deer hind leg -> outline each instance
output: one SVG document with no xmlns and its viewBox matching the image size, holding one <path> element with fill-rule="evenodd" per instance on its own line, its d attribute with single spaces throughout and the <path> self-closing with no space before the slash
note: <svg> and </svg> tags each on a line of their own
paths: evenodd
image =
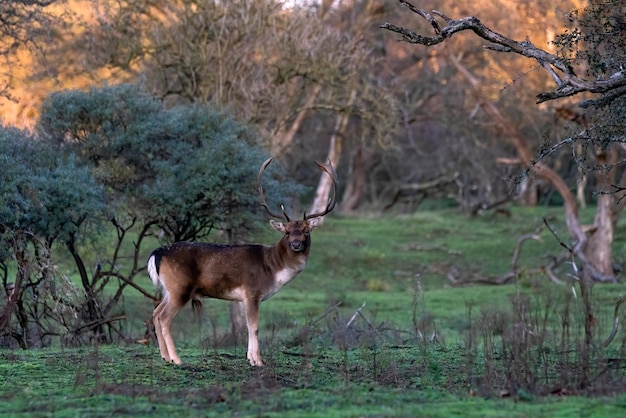
<svg viewBox="0 0 626 418">
<path fill-rule="evenodd" d="M 264 366 L 259 352 L 258 335 L 259 311 L 259 307 L 260 301 L 255 299 L 246 299 L 244 302 L 245 307 L 248 335 L 248 345 L 247 358 L 252 366 Z"/>
<path fill-rule="evenodd" d="M 163 358 L 167 363 L 171 361 L 163 335 L 162 328 L 161 319 L 161 314 L 167 304 L 167 296 L 158 305 L 153 312 L 153 322 L 158 343 L 162 359 Z"/>
<path fill-rule="evenodd" d="M 186 302 L 177 298 L 173 298 L 169 295 L 167 295 L 155 310 L 153 315 L 153 319 L 162 357 L 167 362 L 173 362 L 176 364 L 182 364 L 182 362 L 178 356 L 176 350 L 171 333 L 171 324 L 174 318 L 184 306 Z"/>
</svg>

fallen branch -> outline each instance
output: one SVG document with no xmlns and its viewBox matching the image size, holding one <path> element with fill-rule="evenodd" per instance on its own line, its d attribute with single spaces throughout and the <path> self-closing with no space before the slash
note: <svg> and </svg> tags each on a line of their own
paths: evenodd
<svg viewBox="0 0 626 418">
<path fill-rule="evenodd" d="M 462 280 L 457 278 L 455 273 L 459 273 L 456 268 L 450 269 L 447 273 L 448 280 L 454 285 L 471 283 L 476 284 L 502 285 L 518 278 L 520 274 L 518 263 L 522 251 L 522 247 L 525 242 L 529 240 L 541 240 L 540 234 L 545 225 L 541 224 L 533 232 L 520 236 L 517 241 L 511 260 L 511 270 L 500 276 L 495 278 L 489 278 L 479 277 L 467 280 Z M 525 272 L 537 274 L 546 273 L 552 282 L 559 284 L 565 283 L 557 277 L 553 271 L 553 269 L 565 261 L 570 259 L 570 253 L 568 252 L 558 257 L 553 257 L 551 261 L 546 265 L 531 269 L 524 269 Z M 544 221 L 546 226 L 550 227 L 545 219 Z"/>
<path fill-rule="evenodd" d="M 607 340 L 603 343 L 603 347 L 608 347 L 611 343 L 616 335 L 618 330 L 619 316 L 619 309 L 622 303 L 626 301 L 626 295 L 621 295 L 618 299 L 615 306 L 614 311 L 613 327 L 611 332 Z"/>
<path fill-rule="evenodd" d="M 109 318 L 104 318 L 97 320 L 91 322 L 78 327 L 72 330 L 72 334 L 79 334 L 86 328 L 95 328 L 95 327 L 126 319 L 126 316 L 123 315 L 115 317 Z"/>
<path fill-rule="evenodd" d="M 346 324 L 346 328 L 349 328 L 356 318 L 360 313 L 363 308 L 365 307 L 366 303 L 364 301 L 360 308 L 357 309 L 357 310 Z"/>
<path fill-rule="evenodd" d="M 325 318 L 327 318 L 330 313 L 338 308 L 342 303 L 342 301 L 340 301 L 336 303 L 336 304 L 329 308 L 327 310 L 324 314 L 314 321 L 313 322 L 312 324 L 315 325 Z"/>
<path fill-rule="evenodd" d="M 511 262 L 511 268 L 515 273 L 518 269 L 518 263 L 523 243 L 528 240 L 531 239 L 539 241 L 541 240 L 540 233 L 543 228 L 543 225 L 538 226 L 533 233 L 525 234 L 518 238 Z"/>
</svg>

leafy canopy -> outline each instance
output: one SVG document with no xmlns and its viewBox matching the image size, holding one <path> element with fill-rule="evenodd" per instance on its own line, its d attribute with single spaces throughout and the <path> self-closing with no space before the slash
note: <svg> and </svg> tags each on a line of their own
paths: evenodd
<svg viewBox="0 0 626 418">
<path fill-rule="evenodd" d="M 122 84 L 90 89 L 86 91 L 73 90 L 53 94 L 43 104 L 37 130 L 44 140 L 74 153 L 81 163 L 92 168 L 99 183 L 105 186 L 110 199 L 111 209 L 118 215 L 125 213 L 147 225 L 153 224 L 165 231 L 167 241 L 202 238 L 214 228 L 230 231 L 248 228 L 259 213 L 255 183 L 259 167 L 267 155 L 256 143 L 257 139 L 254 131 L 226 114 L 211 107 L 199 105 L 169 108 L 156 98 L 135 85 Z M 269 199 L 285 202 L 284 194 L 292 194 L 296 188 L 289 182 L 281 181 L 281 192 L 273 178 L 269 169 L 265 185 Z"/>
<path fill-rule="evenodd" d="M 102 186 L 98 185 L 87 167 L 79 166 L 73 156 L 60 153 L 58 149 L 43 143 L 26 132 L 13 128 L 0 127 L 0 163 L 4 168 L 0 173 L 0 230 L 5 240 L 14 239 L 21 234 L 37 237 L 49 244 L 58 239 L 64 241 L 83 232 L 83 228 L 88 222 L 102 217 L 105 206 Z"/>
</svg>

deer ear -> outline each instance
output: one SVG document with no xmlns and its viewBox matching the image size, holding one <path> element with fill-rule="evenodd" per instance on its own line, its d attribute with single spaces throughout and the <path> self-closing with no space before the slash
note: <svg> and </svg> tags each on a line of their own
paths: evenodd
<svg viewBox="0 0 626 418">
<path fill-rule="evenodd" d="M 282 222 L 278 222 L 273 220 L 270 220 L 269 222 L 273 229 L 274 229 L 279 232 L 285 232 L 286 228 L 284 224 Z"/>
<path fill-rule="evenodd" d="M 316 217 L 307 220 L 307 226 L 312 230 L 322 225 L 322 217 Z"/>
</svg>

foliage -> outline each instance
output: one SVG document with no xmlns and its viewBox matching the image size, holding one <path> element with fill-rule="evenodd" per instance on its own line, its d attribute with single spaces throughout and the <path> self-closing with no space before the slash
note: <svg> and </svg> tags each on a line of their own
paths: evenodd
<svg viewBox="0 0 626 418">
<path fill-rule="evenodd" d="M 619 117 L 623 96 L 626 91 L 626 74 L 622 71 L 623 65 L 612 66 L 612 74 L 601 75 L 591 70 L 592 76 L 582 76 L 569 59 L 564 59 L 562 53 L 555 54 L 534 45 L 528 36 L 524 42 L 502 35 L 473 15 L 453 20 L 437 9 L 430 13 L 413 5 L 409 1 L 401 0 L 401 4 L 421 17 L 428 26 L 424 31 L 435 32 L 432 36 L 419 35 L 411 30 L 388 23 L 380 26 L 400 35 L 404 41 L 429 47 L 448 41 L 457 33 L 470 30 L 479 38 L 490 43 L 486 48 L 497 52 L 530 59 L 554 82 L 554 89 L 537 95 L 537 103 L 568 98 L 586 92 L 595 94 L 597 98 L 580 103 L 581 107 L 600 109 L 595 115 L 583 115 L 564 106 L 555 109 L 557 117 L 576 123 L 571 127 L 576 133 L 551 145 L 551 135 L 546 135 L 546 145 L 539 147 L 534 158 L 533 141 L 529 141 L 525 132 L 512 126 L 511 120 L 505 117 L 482 83 L 459 58 L 450 54 L 450 60 L 470 86 L 481 111 L 497 126 L 514 148 L 524 172 L 516 182 L 528 202 L 536 201 L 536 193 L 528 186 L 536 177 L 550 185 L 562 198 L 569 233 L 576 243 L 570 250 L 582 267 L 580 271 L 584 279 L 580 283 L 584 286 L 585 280 L 604 282 L 615 280 L 612 264 L 611 242 L 613 238 L 613 227 L 624 206 L 624 200 L 610 194 L 616 190 L 622 191 L 620 184 L 624 182 L 623 157 L 623 124 Z M 623 35 L 619 17 L 613 19 L 614 13 L 621 16 L 613 7 L 613 2 L 600 2 L 595 4 L 580 33 L 588 33 L 586 59 L 607 54 L 603 59 L 621 61 L 622 57 L 614 46 L 622 44 Z M 597 200 L 597 212 L 591 232 L 584 230 L 578 215 L 578 206 L 586 204 L 585 187 L 587 177 L 594 177 Z M 572 191 L 573 170 L 563 171 L 560 160 L 562 154 L 568 158 L 573 155 L 581 181 L 576 179 L 577 196 Z M 578 34 L 574 37 L 563 36 L 559 41 L 571 48 L 578 46 Z M 572 147 L 571 152 L 556 153 L 565 146 Z M 618 129 L 604 129 L 607 125 Z M 587 62 L 591 66 L 598 64 Z M 502 159 L 511 162 L 515 160 Z"/>
<path fill-rule="evenodd" d="M 570 21 L 573 28 L 558 36 L 554 42 L 559 48 L 559 52 L 574 65 L 582 66 L 583 70 L 599 78 L 610 78 L 624 70 L 626 62 L 626 19 L 623 12 L 622 2 L 618 1 L 596 2 L 582 9 L 573 11 L 570 15 Z M 588 154 L 587 150 L 599 150 L 606 151 L 616 147 L 620 148 L 625 136 L 624 120 L 625 96 L 618 94 L 609 94 L 605 99 L 597 101 L 598 107 L 589 117 L 588 129 L 574 136 L 584 149 L 579 160 L 580 165 L 585 171 L 599 170 L 609 172 L 612 168 L 622 166 L 621 161 L 612 159 L 596 167 L 585 158 Z M 620 185 L 613 183 L 610 189 L 601 190 L 602 193 L 609 193 L 623 190 Z"/>
<path fill-rule="evenodd" d="M 264 135 L 263 140 L 282 142 L 280 137 L 303 109 L 332 126 L 334 115 L 347 112 L 363 119 L 363 124 L 373 137 L 381 140 L 386 136 L 393 118 L 391 111 L 392 100 L 384 95 L 384 85 L 372 86 L 368 70 L 377 61 L 359 41 L 359 35 L 346 30 L 340 30 L 326 23 L 314 9 L 295 5 L 287 10 L 282 2 L 273 0 L 256 1 L 209 2 L 193 0 L 166 3 L 152 0 L 136 1 L 94 2 L 93 6 L 97 13 L 97 25 L 89 25 L 74 41 L 79 45 L 87 63 L 97 68 L 103 66 L 136 72 L 134 62 L 140 67 L 148 85 L 169 103 L 208 103 L 229 108 L 242 120 L 255 125 Z M 346 105 L 351 91 L 359 85 L 359 98 L 353 106 Z M 316 100 L 308 103 L 311 96 Z"/>
<path fill-rule="evenodd" d="M 307 3 L 288 4 L 271 0 L 259 1 L 204 2 L 195 0 L 167 2 L 151 0 L 131 1 L 78 0 L 71 5 L 79 12 L 62 39 L 47 46 L 45 65 L 24 65 L 37 70 L 35 76 L 18 85 L 30 93 L 22 93 L 22 111 L 15 124 L 36 117 L 38 100 L 50 85 L 79 87 L 122 80 L 141 80 L 169 105 L 179 103 L 211 103 L 236 115 L 263 133 L 258 139 L 272 145 L 272 155 L 283 154 L 281 159 L 297 181 L 309 185 L 317 184 L 317 171 L 308 169 L 311 158 L 321 159 L 340 116 L 350 115 L 344 133 L 338 136 L 343 147 L 336 162 L 343 187 L 340 210 L 354 210 L 360 202 L 380 207 L 388 203 L 399 185 L 428 181 L 456 170 L 461 173 L 457 180 L 463 188 L 456 198 L 466 207 L 499 202 L 512 187 L 501 180 L 520 170 L 498 163 L 498 157 L 513 160 L 514 151 L 501 140 L 502 135 L 483 114 L 443 50 L 424 51 L 405 46 L 375 28 L 386 19 L 419 25 L 419 19 L 389 1 L 322 2 L 319 6 Z M 551 82 L 542 72 L 520 60 L 499 57 L 466 37 L 452 48 L 479 79 L 514 125 L 524 132 L 527 140 L 533 145 L 553 136 L 554 114 L 548 107 L 519 110 L 521 104 L 533 102 L 532 92 Z M 520 40 L 528 36 L 537 46 L 546 45 L 552 34 L 561 31 L 561 14 L 577 2 L 538 1 L 516 7 L 504 0 L 488 0 L 475 4 L 484 22 L 496 22 Z M 422 3 L 456 16 L 466 12 L 465 6 L 452 1 Z M 570 167 L 571 153 L 562 153 L 557 162 L 565 173 Z M 543 197 L 553 191 L 548 187 L 542 187 Z"/>
<path fill-rule="evenodd" d="M 56 38 L 59 32 L 68 26 L 67 17 L 61 10 L 68 0 L 0 0 L 0 54 L 7 62 L 8 66 L 13 67 L 11 73 L 21 64 L 16 52 L 20 51 L 29 50 L 39 54 L 46 49 L 52 39 Z M 14 93 L 16 86 L 12 77 L 0 81 L 0 96 L 17 102 Z"/>
<path fill-rule="evenodd" d="M 609 79 L 621 74 L 626 66 L 626 22 L 622 2 L 617 0 L 601 2 L 593 2 L 586 7 L 572 11 L 569 16 L 571 28 L 555 38 L 554 43 L 559 49 L 559 55 L 587 73 L 600 79 Z M 604 98 L 594 101 L 583 102 L 582 105 L 589 106 L 595 103 L 597 108 L 588 118 L 589 131 L 580 133 L 574 136 L 585 149 L 608 151 L 612 144 L 618 143 L 617 148 L 624 140 L 624 104 L 626 100 L 623 87 L 609 92 Z M 598 169 L 609 172 L 611 165 L 622 165 L 619 161 L 608 161 L 605 166 L 595 167 L 585 159 L 587 152 L 582 152 L 579 163 L 586 172 Z M 602 190 L 603 193 L 609 193 L 616 190 Z M 621 191 L 621 187 L 614 184 L 614 188 Z"/>
<path fill-rule="evenodd" d="M 60 323 L 67 333 L 72 322 L 71 317 L 81 310 L 81 301 L 76 299 L 71 286 L 65 288 L 64 279 L 57 274 L 51 255 L 52 246 L 57 241 L 63 244 L 69 241 L 81 242 L 92 233 L 105 212 L 103 188 L 97 184 L 88 168 L 79 166 L 72 155 L 66 156 L 26 132 L 11 128 L 0 128 L 0 158 L 5 168 L 0 175 L 0 242 L 2 249 L 0 261 L 3 267 L 2 283 L 10 296 L 0 318 L 0 331 L 5 335 L 19 336 L 19 344 L 24 347 L 41 345 L 45 336 L 61 332 L 56 328 Z M 14 281 L 10 282 L 7 266 L 15 264 L 17 268 Z M 55 317 L 56 324 L 50 324 L 50 317 Z M 67 292 L 65 297 L 61 297 L 58 291 Z M 17 324 L 11 321 L 12 316 L 18 319 Z"/>
<path fill-rule="evenodd" d="M 304 184 L 316 184 L 319 178 L 315 170 L 299 169 L 311 165 L 311 159 L 322 160 L 326 159 L 329 137 L 338 136 L 337 156 L 330 155 L 345 182 L 344 203 L 350 196 L 357 196 L 341 206 L 351 209 L 357 205 L 364 190 L 364 167 L 356 171 L 357 180 L 350 184 L 352 169 L 340 169 L 358 155 L 366 155 L 386 144 L 397 127 L 397 102 L 387 81 L 379 74 L 383 71 L 381 57 L 373 54 L 371 45 L 364 41 L 372 17 L 369 11 L 354 25 L 348 19 L 336 24 L 333 17 L 310 5 L 302 4 L 287 5 L 277 0 L 214 2 L 193 0 L 168 2 L 153 0 L 131 1 L 101 1 L 85 0 L 86 6 L 94 16 L 93 21 L 84 22 L 55 53 L 58 68 L 74 67 L 66 58 L 68 54 L 77 55 L 77 60 L 89 66 L 81 70 L 90 76 L 97 72 L 112 72 L 118 77 L 140 79 L 168 105 L 201 103 L 227 109 L 240 120 L 253 126 L 263 135 L 257 136 L 257 144 L 267 148 L 273 156 L 280 157 L 295 180 Z"/>
<path fill-rule="evenodd" d="M 167 242 L 206 237 L 214 227 L 223 230 L 246 229 L 257 218 L 254 182 L 265 153 L 254 144 L 255 132 L 225 114 L 208 107 L 201 106 L 165 108 L 161 102 L 137 86 L 123 84 L 104 88 L 55 93 L 43 104 L 37 129 L 45 140 L 76 152 L 83 164 L 93 167 L 99 181 L 106 186 L 111 198 L 111 205 L 118 215 L 125 211 L 144 225 L 154 224 L 165 232 Z M 270 181 L 267 187 L 272 198 L 278 198 L 278 188 Z M 293 193 L 293 189 L 287 184 L 280 188 L 286 194 Z"/>
<path fill-rule="evenodd" d="M 62 240 L 77 232 L 83 218 L 90 212 L 100 212 L 102 208 L 102 188 L 97 186 L 87 169 L 78 167 L 73 156 L 66 157 L 27 133 L 13 128 L 1 127 L 0 132 L 0 149 L 4 167 L 1 184 L 2 190 L 0 196 L 3 200 L 0 208 L 3 224 L 10 229 L 28 231 L 35 235 L 46 238 L 50 242 L 57 238 Z"/>
<path fill-rule="evenodd" d="M 0 128 L 0 155 L 6 168 L 0 175 L 0 217 L 5 236 L 26 235 L 42 241 L 49 249 L 55 241 L 65 242 L 71 237 L 82 236 L 88 232 L 86 227 L 95 223 L 103 216 L 105 211 L 103 188 L 97 184 L 88 168 L 79 166 L 73 155 L 65 156 L 53 148 L 26 133 L 13 128 Z"/>
<path fill-rule="evenodd" d="M 623 70 L 626 59 L 626 20 L 624 16 L 622 2 L 618 0 L 612 0 L 601 2 L 593 2 L 586 7 L 574 10 L 568 15 L 573 28 L 557 36 L 554 41 L 563 57 L 571 61 L 572 65 L 584 63 L 588 72 L 596 76 L 606 77 Z"/>
<path fill-rule="evenodd" d="M 20 44 L 33 44 L 42 39 L 45 39 L 53 24 L 58 24 L 63 22 L 56 16 L 50 12 L 51 6 L 65 3 L 66 0 L 2 0 L 0 3 L 2 12 L 1 16 L 0 35 L 2 42 L 0 48 L 0 54 L 7 55 L 11 50 L 20 46 Z"/>
</svg>

